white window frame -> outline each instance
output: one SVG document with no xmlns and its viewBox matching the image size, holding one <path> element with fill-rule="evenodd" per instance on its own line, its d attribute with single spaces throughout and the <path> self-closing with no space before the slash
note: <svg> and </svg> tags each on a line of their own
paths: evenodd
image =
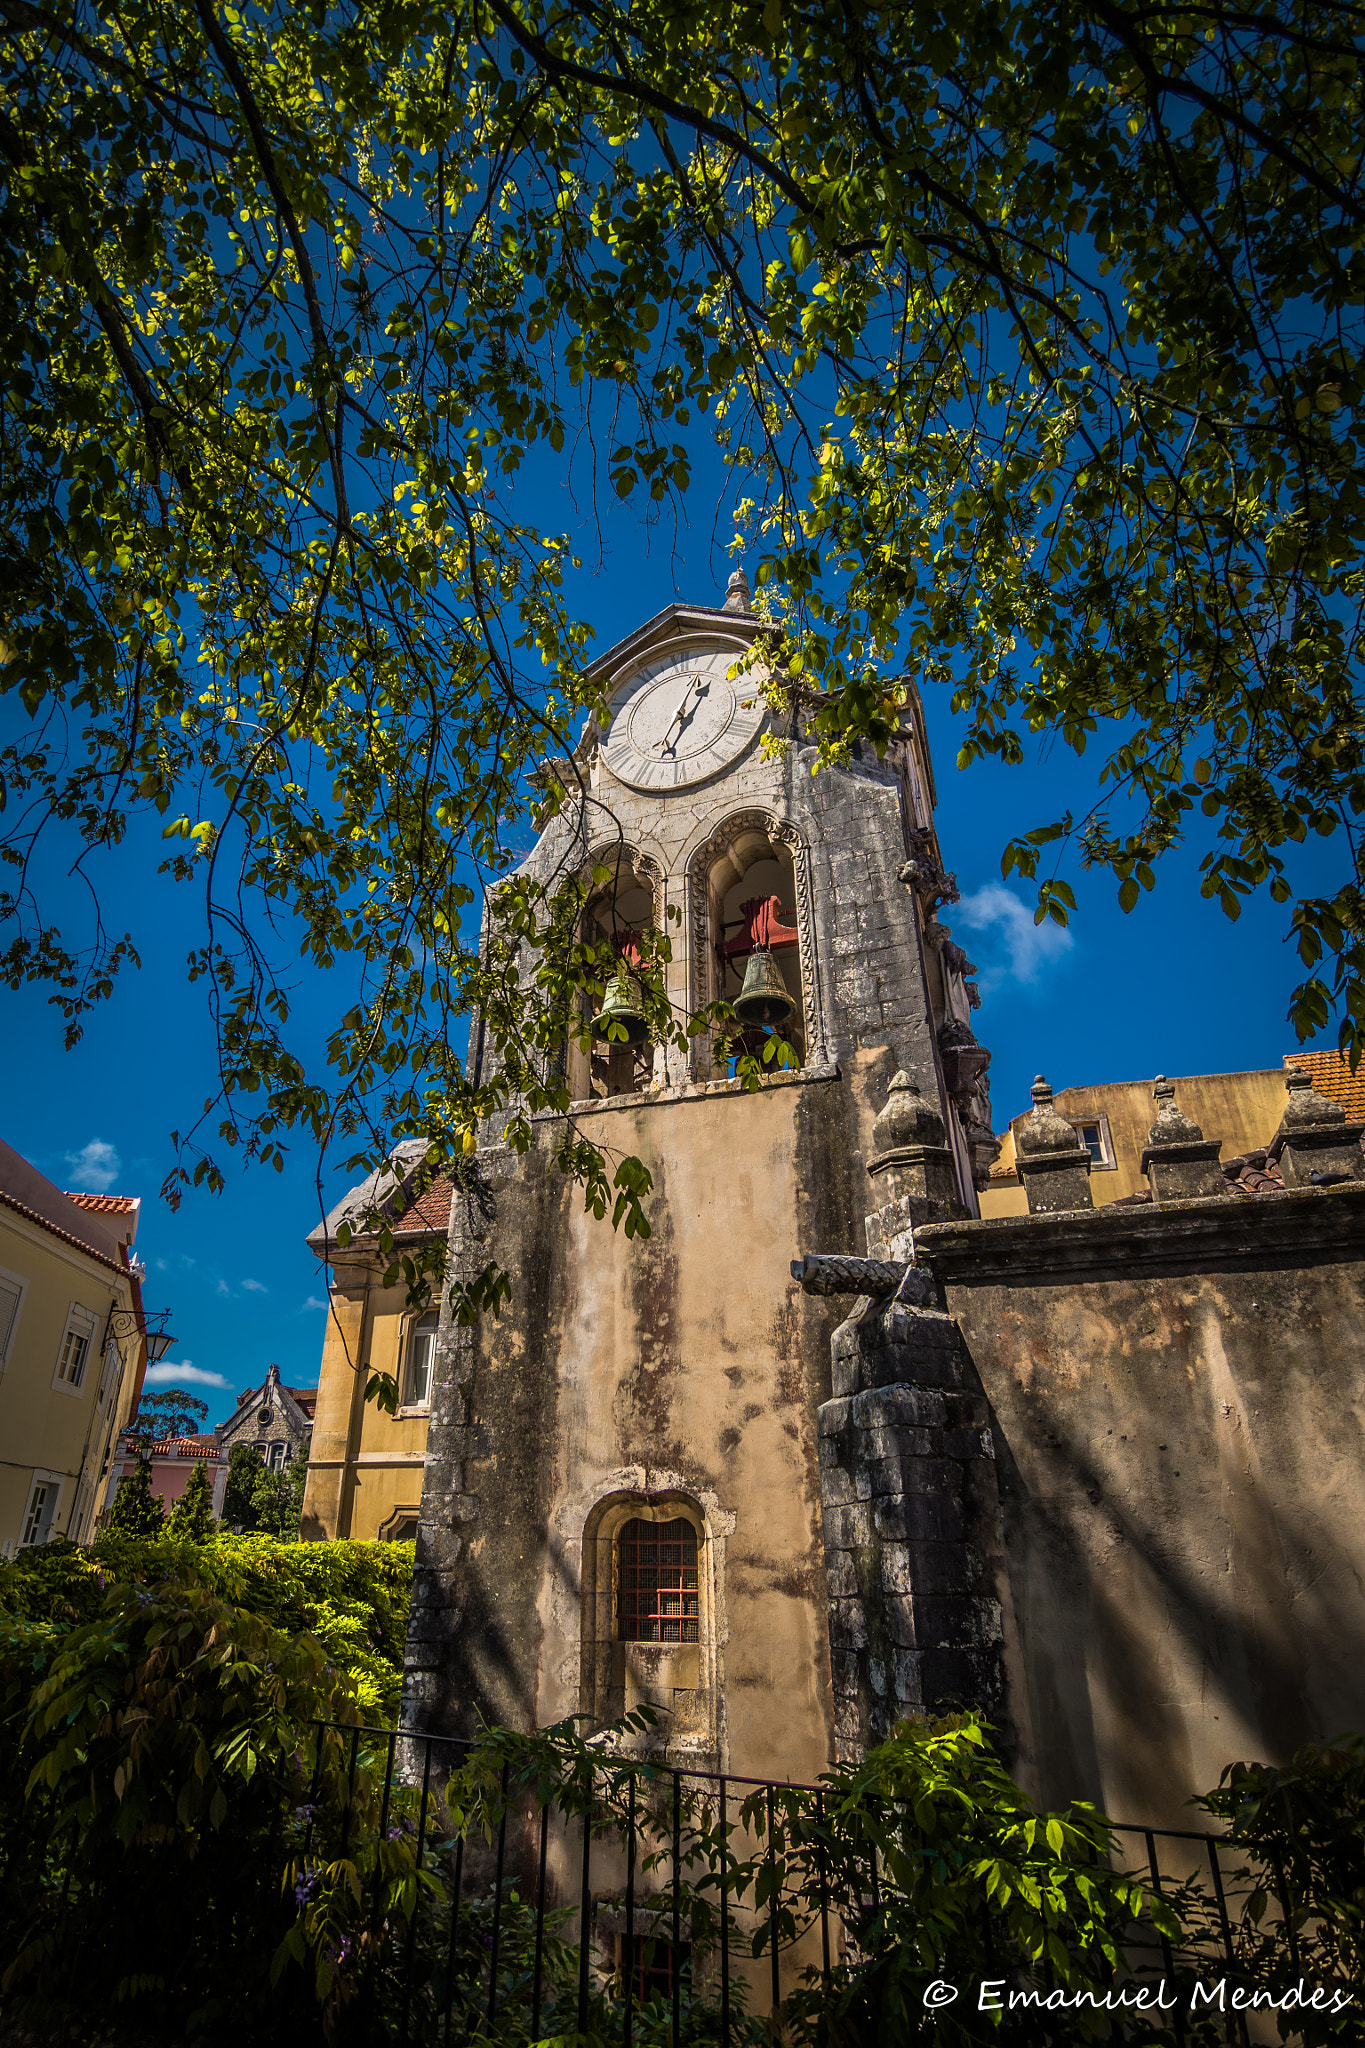
<svg viewBox="0 0 1365 2048">
<path fill-rule="evenodd" d="M 282 1472 L 288 1460 L 288 1447 L 282 1440 L 276 1439 L 267 1446 L 266 1463 L 271 1471 Z"/>
<path fill-rule="evenodd" d="M 1117 1170 L 1117 1163 L 1108 1116 L 1101 1112 L 1084 1113 L 1066 1112 L 1066 1120 L 1073 1126 L 1080 1141 L 1084 1146 L 1083 1125 L 1092 1124 L 1098 1127 L 1101 1152 L 1101 1159 L 1091 1161 L 1091 1171 Z"/>
<path fill-rule="evenodd" d="M 0 1281 L 7 1291 L 11 1288 L 17 1290 L 17 1297 L 11 1322 L 0 1343 L 0 1373 L 4 1372 L 12 1354 L 23 1311 L 29 1281 L 25 1276 L 0 1266 Z"/>
<path fill-rule="evenodd" d="M 403 1355 L 399 1413 L 429 1413 L 431 1393 L 434 1374 L 436 1341 L 439 1334 L 439 1310 L 430 1310 L 411 1321 L 403 1335 Z M 414 1374 L 416 1363 L 416 1347 L 419 1336 L 431 1336 L 427 1360 L 425 1393 L 419 1398 L 414 1391 Z"/>
<path fill-rule="evenodd" d="M 83 1303 L 74 1300 L 69 1307 L 59 1347 L 52 1385 L 54 1390 L 77 1399 L 84 1397 L 99 1323 L 99 1314 Z M 65 1375 L 64 1369 L 69 1341 L 74 1336 L 84 1337 L 85 1347 L 80 1359 L 78 1376 L 74 1381 Z"/>
<path fill-rule="evenodd" d="M 51 1541 L 61 1502 L 63 1487 L 63 1475 L 35 1469 L 21 1520 L 17 1549 L 38 1548 Z M 41 1534 L 34 1541 L 27 1540 L 26 1534 L 35 1509 L 35 1496 L 40 1488 L 51 1488 L 50 1506 L 45 1499 L 46 1516 L 41 1526 Z"/>
</svg>

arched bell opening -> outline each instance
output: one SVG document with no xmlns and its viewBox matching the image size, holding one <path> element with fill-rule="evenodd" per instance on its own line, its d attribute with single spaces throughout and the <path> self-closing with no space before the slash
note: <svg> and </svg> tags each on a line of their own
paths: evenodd
<svg viewBox="0 0 1365 2048">
<path fill-rule="evenodd" d="M 765 1042 L 775 1034 L 791 1046 L 802 1064 L 807 1056 L 804 987 L 798 921 L 795 851 L 763 823 L 741 824 L 713 854 L 697 885 L 705 892 L 705 951 L 698 993 L 703 1001 L 725 1000 L 734 1005 L 741 1020 L 741 1033 L 730 1041 L 729 1053 L 713 1038 L 708 1056 L 713 1075 L 731 1074 L 742 1052 L 762 1053 Z"/>
<path fill-rule="evenodd" d="M 605 1099 L 645 1091 L 652 1083 L 656 1050 L 642 1012 L 640 984 L 634 969 L 642 956 L 642 939 L 656 926 L 658 880 L 640 856 L 625 850 L 615 859 L 613 879 L 590 897 L 579 926 L 583 943 L 609 945 L 617 963 L 601 998 L 583 998 L 583 1021 L 594 1033 L 590 1052 L 575 1043 L 568 1048 L 568 1077 L 573 1100 Z M 609 1033 L 609 1019 L 626 1032 L 625 1041 Z M 605 864 L 599 856 L 594 865 Z"/>
</svg>

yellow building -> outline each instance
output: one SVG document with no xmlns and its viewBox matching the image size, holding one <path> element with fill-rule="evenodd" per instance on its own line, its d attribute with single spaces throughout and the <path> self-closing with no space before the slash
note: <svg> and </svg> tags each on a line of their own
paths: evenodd
<svg viewBox="0 0 1365 2048">
<path fill-rule="evenodd" d="M 1205 1075 L 1173 1076 L 1179 1110 L 1200 1126 L 1206 1138 L 1220 1140 L 1222 1164 L 1262 1152 L 1271 1144 L 1284 1110 L 1284 1073 L 1287 1068 L 1304 1068 L 1318 1092 L 1341 1103 L 1350 1119 L 1365 1120 L 1365 1066 L 1354 1076 L 1338 1051 L 1285 1054 L 1281 1068 Z M 1091 1157 L 1090 1190 L 1096 1208 L 1146 1191 L 1148 1183 L 1140 1164 L 1155 1115 L 1152 1079 L 1063 1088 L 1055 1093 L 1054 1108 L 1076 1128 Z M 981 1215 L 987 1218 L 1026 1214 L 1028 1205 L 1015 1165 L 1015 1132 L 1028 1110 L 1013 1117 L 980 1202 Z"/>
<path fill-rule="evenodd" d="M 332 1264 L 329 1312 L 319 1376 L 301 1532 L 305 1539 L 413 1539 L 421 1502 L 434 1352 L 439 1318 L 435 1309 L 419 1314 L 407 1307 L 405 1285 L 383 1286 L 383 1275 L 390 1262 L 364 1223 L 377 1210 L 391 1223 L 395 1258 L 447 1238 L 454 1189 L 447 1178 L 430 1179 L 423 1166 L 426 1144 L 415 1141 L 394 1151 L 393 1170 L 356 1187 L 307 1240 L 316 1255 Z M 389 1375 L 397 1384 L 398 1410 L 394 1415 L 365 1400 L 365 1388 L 374 1374 Z M 343 1225 L 355 1232 L 343 1249 L 337 1235 Z"/>
<path fill-rule="evenodd" d="M 92 1536 L 111 1456 L 140 1392 L 146 1360 L 146 1336 L 137 1269 L 130 1258 L 140 1212 L 137 1198 L 62 1193 L 10 1147 L 0 1142 L 0 1556 L 62 1537 L 85 1542 Z"/>
</svg>

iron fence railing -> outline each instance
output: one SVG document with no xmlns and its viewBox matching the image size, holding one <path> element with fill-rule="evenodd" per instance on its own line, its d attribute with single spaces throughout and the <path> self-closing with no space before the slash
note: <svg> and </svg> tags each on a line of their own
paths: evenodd
<svg viewBox="0 0 1365 2048">
<path fill-rule="evenodd" d="M 857 1949 L 847 1904 L 833 1899 L 819 1839 L 830 1789 L 671 1766 L 652 1757 L 603 1751 L 571 1802 L 560 1788 L 518 1795 L 503 1764 L 495 1823 L 484 1833 L 452 1827 L 443 1789 L 480 1745 L 457 1738 L 325 1722 L 318 1730 L 344 1746 L 348 1784 L 334 1842 L 317 1841 L 311 1819 L 303 1846 L 303 1867 L 348 1854 L 358 1771 L 382 1776 L 378 1833 L 387 1838 L 400 1808 L 420 1883 L 389 1952 L 382 2033 L 403 2048 L 424 2041 L 445 2048 L 510 2027 L 516 2007 L 519 2040 L 541 2040 L 553 1949 L 562 1993 L 566 1956 L 576 1969 L 576 2032 L 609 2030 L 624 2048 L 640 2048 L 641 2005 L 650 2003 L 649 2040 L 683 2048 L 693 2007 L 703 1999 L 711 2024 L 704 2038 L 734 2048 L 737 2032 L 750 2027 L 749 2001 L 766 1994 L 771 2021 L 780 2023 L 784 1979 L 802 1964 L 828 1988 L 834 1968 Z M 1156 1896 L 1182 1904 L 1180 1942 L 1140 1919 L 1124 1939 L 1126 1965 L 1136 1983 L 1144 1970 L 1166 1982 L 1215 1966 L 1238 1971 L 1237 1928 L 1250 1886 L 1225 1838 L 1210 1832 L 1114 1823 L 1115 1837 L 1134 1851 L 1122 1866 Z M 683 1825 L 701 1806 L 708 1816 L 716 1906 L 703 1968 L 692 1970 L 686 1910 L 694 1898 Z M 814 1824 L 801 1927 L 784 1920 L 777 1847 L 784 1830 L 801 1817 Z M 1275 1903 L 1293 1969 L 1301 1962 L 1279 1867 Z M 869 1858 L 860 1909 L 876 1914 L 884 1881 L 875 1852 Z M 751 1886 L 756 1904 L 734 1897 L 737 1871 L 751 1879 L 767 1858 L 770 1881 Z M 1230 2043 L 1248 2041 L 1244 2018 L 1227 2012 L 1222 2030 Z M 592 1805 L 598 1783 L 613 1790 L 615 1823 Z M 476 1924 L 477 1967 L 460 1962 L 471 1922 Z M 1186 2040 L 1185 2014 L 1178 2005 L 1167 2020 L 1176 2043 Z M 641 1849 L 649 1845 L 647 1876 L 665 1870 L 664 1882 L 641 1884 Z M 557 1925 L 572 1920 L 577 1932 L 564 1942 Z M 324 1755 L 319 1739 L 312 1795 Z M 515 1937 L 515 1968 L 506 1952 Z"/>
</svg>

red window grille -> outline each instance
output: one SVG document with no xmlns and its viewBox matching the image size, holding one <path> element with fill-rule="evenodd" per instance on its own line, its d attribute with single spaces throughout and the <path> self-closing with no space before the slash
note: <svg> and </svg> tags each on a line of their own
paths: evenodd
<svg viewBox="0 0 1365 2048">
<path fill-rule="evenodd" d="M 635 1943 L 634 1980 L 635 2001 L 642 2007 L 654 1998 L 659 1998 L 671 2005 L 675 1973 L 685 1995 L 689 1992 L 691 1979 L 691 1944 L 683 1943 L 676 1950 L 672 1943 L 656 1938 L 648 1939 L 637 1936 Z M 625 1938 L 618 1936 L 618 1968 L 624 1973 Z"/>
<path fill-rule="evenodd" d="M 697 1532 L 691 1523 L 680 1518 L 663 1524 L 636 1519 L 624 1525 L 619 1538 L 620 1587 L 619 1636 L 624 1641 L 663 1643 L 698 1642 Z"/>
</svg>

